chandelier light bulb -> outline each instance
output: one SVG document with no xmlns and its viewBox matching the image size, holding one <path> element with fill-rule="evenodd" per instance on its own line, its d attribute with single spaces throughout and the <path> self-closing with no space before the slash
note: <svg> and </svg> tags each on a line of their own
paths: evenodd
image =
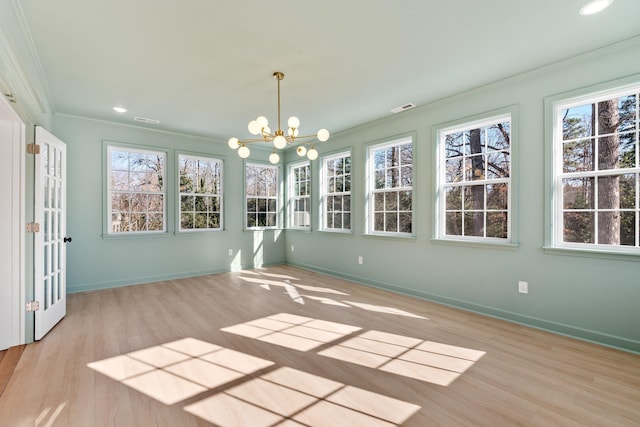
<svg viewBox="0 0 640 427">
<path fill-rule="evenodd" d="M 282 149 L 286 147 L 287 142 L 284 136 L 280 135 L 276 136 L 273 141 L 274 147 L 278 149 Z"/>
<path fill-rule="evenodd" d="M 250 150 L 246 145 L 242 145 L 238 150 L 238 155 L 242 158 L 244 159 L 248 158 L 250 154 Z"/>
<path fill-rule="evenodd" d="M 251 121 L 248 125 L 248 131 L 253 135 L 257 135 L 260 133 L 261 129 L 262 128 L 258 122 L 254 120 L 255 121 Z"/>
<path fill-rule="evenodd" d="M 291 128 L 298 128 L 300 124 L 300 120 L 296 117 L 295 116 L 291 116 L 288 120 L 288 126 Z"/>
<path fill-rule="evenodd" d="M 310 134 L 304 135 L 299 132 L 300 120 L 297 116 L 290 116 L 287 121 L 286 132 L 281 127 L 281 109 L 280 84 L 284 77 L 284 72 L 277 71 L 272 74 L 277 81 L 277 128 L 273 130 L 269 127 L 269 120 L 264 116 L 259 116 L 254 120 L 250 121 L 247 126 L 249 133 L 256 136 L 245 139 L 231 138 L 228 141 L 229 148 L 238 151 L 238 155 L 244 159 L 248 158 L 250 154 L 249 144 L 263 142 L 261 143 L 272 144 L 272 153 L 267 157 L 272 164 L 278 164 L 283 158 L 279 155 L 278 150 L 285 150 L 290 145 L 294 147 L 298 156 L 302 157 L 306 156 L 310 160 L 314 160 L 318 158 L 319 154 L 315 148 L 314 143 L 327 141 L 330 136 L 329 131 L 323 128 L 318 130 L 316 134 Z"/>
<path fill-rule="evenodd" d="M 330 134 L 328 130 L 323 128 L 324 129 L 320 129 L 317 133 L 317 137 L 319 141 L 324 142 L 328 140 L 330 136 Z"/>
<path fill-rule="evenodd" d="M 309 160 L 313 160 L 317 159 L 318 155 L 318 153 L 314 146 L 312 148 L 307 151 L 307 157 Z"/>
<path fill-rule="evenodd" d="M 275 151 L 270 154 L 269 159 L 270 163 L 275 164 L 277 164 L 279 161 L 279 156 Z"/>
<path fill-rule="evenodd" d="M 268 121 L 266 117 L 264 116 L 259 116 L 256 120 L 256 121 L 261 128 L 267 127 L 268 125 Z"/>
</svg>

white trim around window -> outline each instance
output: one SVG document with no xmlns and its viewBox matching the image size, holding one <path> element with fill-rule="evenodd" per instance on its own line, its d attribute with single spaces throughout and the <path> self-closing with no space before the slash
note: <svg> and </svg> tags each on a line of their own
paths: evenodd
<svg viewBox="0 0 640 427">
<path fill-rule="evenodd" d="M 288 227 L 292 229 L 305 230 L 310 230 L 311 222 L 311 174 L 309 161 L 303 161 L 288 165 L 288 216 Z"/>
<path fill-rule="evenodd" d="M 351 232 L 351 204 L 352 198 L 351 194 L 352 182 L 352 159 L 351 152 L 347 151 L 327 156 L 322 158 L 321 180 L 320 184 L 321 198 L 320 214 L 321 222 L 321 230 L 331 232 L 340 232 L 347 233 Z"/>
<path fill-rule="evenodd" d="M 548 197 L 545 244 L 547 249 L 572 250 L 576 252 L 615 256 L 640 256 L 640 75 L 632 77 L 555 96 L 545 99 L 545 112 L 548 124 L 546 148 L 547 152 L 547 187 Z"/>
<path fill-rule="evenodd" d="M 413 237 L 414 226 L 413 209 L 414 193 L 413 189 L 414 177 L 414 139 L 411 135 L 372 145 L 366 147 L 367 171 L 367 227 L 366 234 L 381 236 Z"/>
<path fill-rule="evenodd" d="M 178 189 L 178 231 L 183 232 L 214 231 L 223 230 L 223 161 L 209 156 L 178 153 L 177 158 L 178 165 L 177 169 Z"/>
<path fill-rule="evenodd" d="M 106 144 L 106 235 L 128 235 L 167 233 L 167 163 L 168 152 L 157 149 L 145 149 L 123 145 Z"/>
<path fill-rule="evenodd" d="M 279 166 L 267 164 L 245 162 L 244 173 L 245 203 L 244 212 L 245 221 L 244 219 L 245 229 L 250 230 L 273 229 L 278 228 L 280 221 L 280 195 Z"/>
<path fill-rule="evenodd" d="M 436 170 L 435 239 L 440 240 L 487 243 L 508 244 L 513 241 L 513 182 L 513 118 L 511 112 L 496 114 L 489 113 L 483 117 L 477 117 L 454 124 L 436 127 Z"/>
</svg>

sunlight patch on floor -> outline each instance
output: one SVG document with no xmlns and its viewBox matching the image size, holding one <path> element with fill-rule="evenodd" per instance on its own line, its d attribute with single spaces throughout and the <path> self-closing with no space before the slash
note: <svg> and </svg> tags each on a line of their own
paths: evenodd
<svg viewBox="0 0 640 427">
<path fill-rule="evenodd" d="M 384 306 L 346 300 L 338 301 L 327 297 L 304 294 L 300 294 L 299 290 L 337 295 L 349 296 L 349 294 L 341 291 L 326 287 L 308 285 L 297 283 L 292 283 L 291 280 L 298 280 L 289 276 L 273 274 L 261 273 L 253 271 L 243 271 L 244 276 L 238 277 L 243 281 L 254 284 L 268 291 L 272 291 L 272 287 L 283 287 L 287 296 L 294 302 L 304 306 L 306 298 L 324 304 L 347 308 L 356 307 L 367 311 L 428 320 L 426 317 L 393 307 Z M 273 278 L 282 278 L 283 280 L 273 280 Z M 254 277 L 247 277 L 250 275 Z"/>
<path fill-rule="evenodd" d="M 369 311 L 383 313 L 421 319 L 429 320 L 425 317 L 392 307 L 383 306 L 370 304 L 362 303 L 351 301 L 343 301 L 341 302 Z"/>
<path fill-rule="evenodd" d="M 399 426 L 419 410 L 420 406 L 288 367 L 275 368 L 274 362 L 192 338 L 187 338 L 90 363 L 88 367 L 143 394 L 166 405 L 173 405 L 198 396 L 203 397 L 183 407 L 186 412 L 221 427 L 249 426 L 253 427 L 272 426 L 290 427 L 307 425 L 339 427 L 370 426 Z M 353 331 L 355 327 L 282 313 L 269 318 L 259 319 L 253 323 L 278 329 L 287 324 L 294 328 L 304 328 L 321 334 Z M 44 413 L 40 418 L 46 418 L 48 414 Z M 251 374 L 260 376 L 247 378 Z"/>
<path fill-rule="evenodd" d="M 117 356 L 88 364 L 88 367 L 163 403 L 169 405 L 176 403 L 273 365 L 270 361 L 191 338 L 180 340 Z"/>
<path fill-rule="evenodd" d="M 265 374 L 184 408 L 187 411 L 221 427 L 252 426 L 292 426 L 300 424 L 318 426 L 399 426 L 421 408 L 416 405 L 291 368 L 284 367 Z"/>
<path fill-rule="evenodd" d="M 287 313 L 278 314 L 235 325 L 221 329 L 222 331 L 301 351 L 310 351 L 322 345 L 341 338 L 362 329 L 359 327 L 321 320 L 308 317 L 292 315 Z"/>
<path fill-rule="evenodd" d="M 328 357 L 435 384 L 448 386 L 480 359 L 486 352 L 393 334 L 370 330 L 317 353 Z"/>
</svg>

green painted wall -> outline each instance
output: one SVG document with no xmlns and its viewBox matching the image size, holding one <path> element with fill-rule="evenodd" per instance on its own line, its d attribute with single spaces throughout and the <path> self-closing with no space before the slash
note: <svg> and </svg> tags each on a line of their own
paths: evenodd
<svg viewBox="0 0 640 427">
<path fill-rule="evenodd" d="M 312 162 L 314 204 L 312 232 L 270 230 L 263 233 L 243 231 L 243 163 L 223 142 L 67 116 L 53 116 L 51 131 L 68 144 L 68 234 L 75 239 L 68 247 L 68 290 L 74 292 L 231 270 L 284 262 L 475 311 L 640 353 L 640 256 L 621 259 L 544 251 L 545 221 L 545 147 L 544 98 L 640 73 L 640 37 L 617 45 L 524 74 L 333 135 L 329 142 L 318 147 L 321 155 L 351 149 L 353 154 L 353 234 L 318 232 L 318 160 Z M 225 160 L 224 191 L 226 226 L 225 231 L 190 234 L 169 233 L 160 237 L 103 238 L 103 140 L 213 155 Z M 510 248 L 446 243 L 432 241 L 434 194 L 434 126 L 506 107 L 516 110 L 514 142 L 514 216 L 519 245 Z M 384 238 L 364 235 L 364 161 L 366 144 L 409 133 L 416 136 L 415 231 L 414 239 Z M 517 281 L 529 281 L 529 295 L 517 294 Z M 294 153 L 288 152 L 287 161 L 298 160 Z M 364 256 L 364 265 L 357 265 L 357 256 Z M 264 160 L 269 152 L 259 154 Z"/>
<path fill-rule="evenodd" d="M 550 96 L 622 78 L 640 72 L 640 37 L 626 42 L 445 99 L 332 136 L 329 142 L 318 147 L 320 158 L 312 163 L 313 193 L 313 232 L 286 231 L 286 262 L 292 264 L 518 322 L 640 353 L 640 256 L 621 259 L 545 251 L 545 144 L 544 99 Z M 502 108 L 513 106 L 517 114 L 514 118 L 514 184 L 515 198 L 513 202 L 518 246 L 514 248 L 446 243 L 432 240 L 434 215 L 434 126 Z M 363 235 L 365 191 L 364 176 L 365 144 L 412 132 L 416 135 L 414 159 L 417 173 L 414 189 L 415 239 L 386 238 Z M 352 220 L 353 234 L 318 232 L 318 199 L 319 166 L 322 155 L 351 148 L 353 157 Z M 519 279 L 529 282 L 529 295 L 516 292 Z M 295 161 L 297 155 L 288 152 L 287 161 Z M 357 256 L 364 256 L 364 265 L 358 265 Z"/>
<path fill-rule="evenodd" d="M 53 118 L 53 133 L 67 144 L 68 167 L 67 204 L 67 235 L 74 239 L 67 247 L 67 285 L 69 293 L 175 278 L 207 274 L 284 262 L 284 239 L 282 231 L 274 230 L 261 232 L 243 231 L 244 163 L 237 155 L 229 150 L 224 142 L 121 125 L 69 116 L 58 115 Z M 166 149 L 169 153 L 168 164 L 173 164 L 173 158 L 179 150 L 213 156 L 224 160 L 224 200 L 225 230 L 212 232 L 182 233 L 171 232 L 159 235 L 103 237 L 104 193 L 103 177 L 105 162 L 103 158 L 103 140 Z M 168 201 L 169 219 L 175 218 L 174 204 L 175 177 L 168 177 Z M 253 161 L 269 154 L 255 151 Z M 229 256 L 229 249 L 234 252 Z"/>
</svg>

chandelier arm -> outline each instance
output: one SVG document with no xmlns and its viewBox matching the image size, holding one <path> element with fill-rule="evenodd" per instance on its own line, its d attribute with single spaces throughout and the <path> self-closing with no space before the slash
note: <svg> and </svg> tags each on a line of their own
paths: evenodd
<svg viewBox="0 0 640 427">
<path fill-rule="evenodd" d="M 271 141 L 265 138 L 254 138 L 252 139 L 238 140 L 238 144 L 247 144 L 257 142 L 271 142 Z"/>
<path fill-rule="evenodd" d="M 304 135 L 300 136 L 300 135 L 295 137 L 294 139 L 296 140 L 306 138 L 316 138 L 317 140 L 317 136 L 316 134 L 313 134 L 309 135 Z M 303 141 L 306 143 L 311 143 L 308 141 Z"/>
</svg>

